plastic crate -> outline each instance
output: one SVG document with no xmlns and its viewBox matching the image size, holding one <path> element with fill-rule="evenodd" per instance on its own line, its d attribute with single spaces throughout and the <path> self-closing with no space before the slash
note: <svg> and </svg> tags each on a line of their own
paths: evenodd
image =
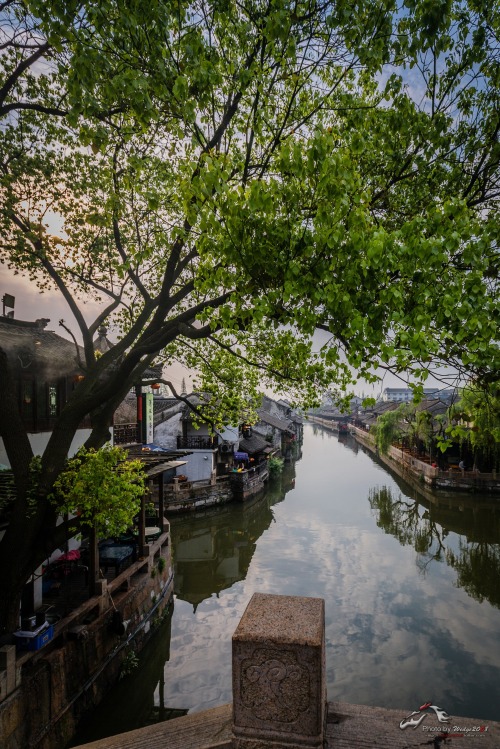
<svg viewBox="0 0 500 749">
<path fill-rule="evenodd" d="M 54 631 L 54 627 L 51 623 L 48 627 L 34 636 L 30 637 L 25 634 L 26 633 L 20 634 L 15 633 L 16 639 L 16 645 L 19 650 L 32 651 L 36 651 L 40 649 L 53 639 Z"/>
</svg>

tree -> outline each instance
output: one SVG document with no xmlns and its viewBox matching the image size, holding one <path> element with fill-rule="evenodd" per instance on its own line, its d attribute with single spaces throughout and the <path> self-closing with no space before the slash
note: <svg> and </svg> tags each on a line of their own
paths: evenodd
<svg viewBox="0 0 500 749">
<path fill-rule="evenodd" d="M 402 439 L 408 433 L 408 423 L 411 412 L 411 406 L 405 404 L 401 404 L 394 410 L 386 411 L 379 416 L 370 431 L 374 434 L 377 448 L 382 454 L 386 454 L 393 443 Z"/>
<path fill-rule="evenodd" d="M 134 516 L 138 514 L 146 486 L 146 476 L 143 464 L 138 460 L 128 460 L 125 452 L 117 447 L 106 446 L 99 450 L 90 450 L 80 449 L 75 456 L 69 459 L 65 468 L 59 475 L 53 486 L 52 502 L 56 505 L 57 512 L 78 515 L 78 526 L 94 527 L 100 533 L 107 537 L 119 535 L 131 527 Z M 40 462 L 36 460 L 31 462 L 36 465 Z"/>
<path fill-rule="evenodd" d="M 32 449 L 15 405 L 7 354 L 0 355 L 0 427 L 15 477 L 17 494 L 0 548 L 2 570 L 17 568 L 0 579 L 0 634 L 16 626 L 21 586 L 66 531 L 48 497 L 66 462 L 73 434 L 84 415 L 91 414 L 92 433 L 85 447 L 98 448 L 107 440 L 109 418 L 129 388 L 151 364 L 178 358 L 201 371 L 200 387 L 217 390 L 218 418 L 229 420 L 262 382 L 285 383 L 307 403 L 330 384 L 340 389 L 351 385 L 354 371 L 373 380 L 375 367 L 412 370 L 424 380 L 433 364 L 448 363 L 488 384 L 498 373 L 496 216 L 498 195 L 497 14 L 487 3 L 449 2 L 436 17 L 427 2 L 411 1 L 411 13 L 399 13 L 393 0 L 323 3 L 318 0 L 178 1 L 103 1 L 8 0 L 0 5 L 2 44 L 0 175 L 0 244 L 7 262 L 42 288 L 63 294 L 78 328 L 84 349 L 83 379 L 60 415 L 36 474 L 37 511 L 26 516 L 26 503 L 32 489 Z M 120 336 L 117 346 L 96 359 L 91 338 L 103 320 L 112 320 Z M 91 325 L 86 322 L 81 305 L 89 294 L 102 301 L 102 312 Z M 314 354 L 311 337 L 317 327 L 330 332 L 330 342 Z M 409 70 L 419 71 L 421 99 L 417 101 L 407 85 Z"/>
<path fill-rule="evenodd" d="M 474 456 L 474 464 L 482 470 L 483 463 L 496 470 L 500 460 L 500 395 L 498 391 L 492 389 L 485 391 L 472 384 L 461 391 L 459 401 L 449 409 L 449 422 L 446 432 L 446 444 L 456 440 L 469 443 L 472 452 Z"/>
</svg>

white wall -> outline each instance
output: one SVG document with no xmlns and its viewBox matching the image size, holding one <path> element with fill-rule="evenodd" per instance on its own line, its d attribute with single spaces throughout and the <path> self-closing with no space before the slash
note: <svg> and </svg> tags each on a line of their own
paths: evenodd
<svg viewBox="0 0 500 749">
<path fill-rule="evenodd" d="M 159 423 L 154 429 L 154 444 L 169 449 L 177 449 L 177 436 L 182 434 L 180 419 L 182 415 L 179 411 L 169 418 L 169 419 Z"/>
<path fill-rule="evenodd" d="M 52 432 L 42 432 L 36 433 L 28 434 L 29 440 L 35 455 L 41 455 L 44 451 L 48 443 L 51 433 Z M 78 429 L 70 446 L 69 456 L 72 456 L 85 442 L 91 434 L 91 429 Z M 10 463 L 8 459 L 3 441 L 0 437 L 0 463 L 1 463 L 10 467 Z"/>
<path fill-rule="evenodd" d="M 216 467 L 216 454 L 211 450 L 198 449 L 200 450 L 195 450 L 189 455 L 186 456 L 182 459 L 187 461 L 186 465 L 179 468 L 177 472 L 184 474 L 190 481 L 207 480 L 211 478 L 212 474 Z"/>
</svg>

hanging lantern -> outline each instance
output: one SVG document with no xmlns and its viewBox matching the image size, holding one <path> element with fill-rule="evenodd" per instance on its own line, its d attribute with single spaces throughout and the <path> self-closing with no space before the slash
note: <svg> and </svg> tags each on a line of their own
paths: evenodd
<svg viewBox="0 0 500 749">
<path fill-rule="evenodd" d="M 151 389 L 152 389 L 154 394 L 158 394 L 159 390 L 160 390 L 161 386 L 159 383 L 155 383 L 151 385 Z"/>
</svg>

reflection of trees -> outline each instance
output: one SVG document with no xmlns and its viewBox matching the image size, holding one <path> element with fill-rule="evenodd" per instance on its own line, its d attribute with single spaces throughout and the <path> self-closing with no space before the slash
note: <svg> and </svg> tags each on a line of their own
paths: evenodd
<svg viewBox="0 0 500 749">
<path fill-rule="evenodd" d="M 370 507 L 376 512 L 377 526 L 396 538 L 403 545 L 411 545 L 422 558 L 419 562 L 419 567 L 425 567 L 432 560 L 440 561 L 444 550 L 443 539 L 447 534 L 446 530 L 441 530 L 432 519 L 427 510 L 420 514 L 420 505 L 415 501 L 404 497 L 400 494 L 395 498 L 390 488 L 386 487 L 370 489 L 369 496 Z"/>
<path fill-rule="evenodd" d="M 369 497 L 370 506 L 375 514 L 377 526 L 394 537 L 403 545 L 411 545 L 417 553 L 417 566 L 424 572 L 432 561 L 444 561 L 457 572 L 457 586 L 462 588 L 472 597 L 481 602 L 486 599 L 493 605 L 500 608 L 500 545 L 495 534 L 492 544 L 491 507 L 484 507 L 484 513 L 491 523 L 483 525 L 479 520 L 473 528 L 468 527 L 471 520 L 467 513 L 463 513 L 463 507 L 458 505 L 452 511 L 449 507 L 425 509 L 418 501 L 409 499 L 401 494 L 395 495 L 388 486 L 370 490 Z M 445 540 L 449 531 L 439 519 L 440 512 L 446 517 L 448 526 L 456 532 L 467 536 L 472 529 L 475 540 L 468 542 L 463 537 L 460 541 L 458 553 L 446 547 Z"/>
<path fill-rule="evenodd" d="M 448 549 L 446 553 L 447 562 L 457 573 L 457 585 L 462 588 L 472 597 L 481 602 L 486 599 L 495 607 L 500 608 L 500 544 L 479 543 L 467 544 L 461 541 L 458 555 Z"/>
</svg>

